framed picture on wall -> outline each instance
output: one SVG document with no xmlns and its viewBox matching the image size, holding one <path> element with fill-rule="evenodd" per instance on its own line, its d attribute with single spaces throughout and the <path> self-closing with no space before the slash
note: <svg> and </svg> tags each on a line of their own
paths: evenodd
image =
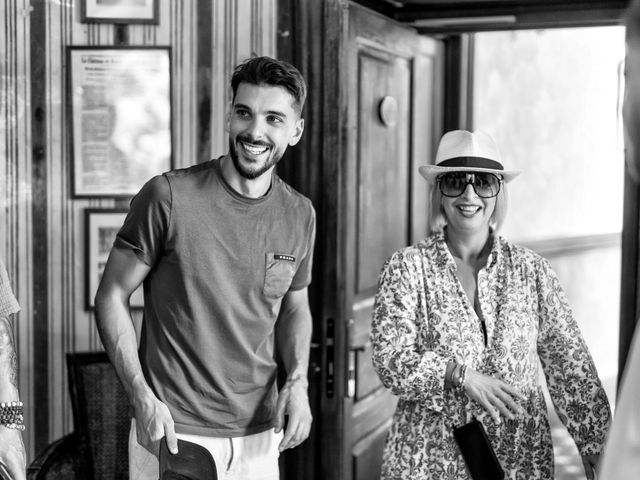
<svg viewBox="0 0 640 480">
<path fill-rule="evenodd" d="M 80 0 L 81 23 L 117 23 L 130 24 L 134 23 L 145 24 L 159 24 L 159 0 Z"/>
<path fill-rule="evenodd" d="M 127 211 L 118 209 L 85 209 L 85 224 L 86 272 L 86 309 L 90 310 L 95 308 L 95 296 L 110 252 L 117 234 L 123 224 Z M 130 308 L 140 308 L 144 306 L 142 285 L 130 297 Z"/>
<path fill-rule="evenodd" d="M 171 72 L 170 49 L 166 47 L 68 47 L 69 115 L 71 119 L 70 139 L 72 162 L 72 196 L 77 198 L 96 197 L 129 197 L 135 194 L 145 182 L 155 175 L 169 170 L 172 164 L 171 103 Z"/>
</svg>

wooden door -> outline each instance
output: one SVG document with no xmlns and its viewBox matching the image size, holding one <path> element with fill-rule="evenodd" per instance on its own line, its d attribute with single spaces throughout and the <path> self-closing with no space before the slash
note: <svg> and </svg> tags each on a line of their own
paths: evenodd
<svg viewBox="0 0 640 480">
<path fill-rule="evenodd" d="M 379 475 L 383 445 L 396 401 L 381 385 L 371 365 L 369 337 L 371 311 L 379 272 L 385 259 L 395 250 L 426 236 L 428 188 L 417 172 L 418 165 L 432 161 L 436 141 L 442 132 L 442 43 L 417 35 L 415 31 L 347 0 L 279 0 L 279 56 L 301 68 L 310 88 L 304 112 L 305 130 L 301 143 L 287 151 L 287 157 L 278 165 L 278 172 L 286 181 L 311 198 L 317 213 L 317 235 L 310 295 L 314 328 L 309 376 L 310 398 L 314 419 L 310 438 L 299 447 L 284 453 L 281 464 L 282 479 L 347 480 L 375 480 Z"/>
<path fill-rule="evenodd" d="M 335 277 L 326 282 L 325 302 L 338 301 L 337 317 L 326 316 L 324 380 L 320 417 L 325 432 L 321 444 L 322 466 L 326 473 L 318 478 L 373 480 L 379 477 L 383 445 L 397 400 L 381 384 L 372 368 L 369 336 L 372 308 L 379 272 L 386 258 L 396 250 L 422 238 L 426 235 L 428 193 L 426 184 L 417 171 L 418 165 L 432 161 L 435 140 L 440 134 L 441 107 L 438 99 L 441 50 L 439 42 L 418 35 L 412 30 L 359 6 L 350 4 L 347 11 L 343 71 L 346 128 L 341 138 L 344 156 L 338 169 L 337 222 L 337 252 L 324 252 L 323 258 L 337 258 Z"/>
</svg>

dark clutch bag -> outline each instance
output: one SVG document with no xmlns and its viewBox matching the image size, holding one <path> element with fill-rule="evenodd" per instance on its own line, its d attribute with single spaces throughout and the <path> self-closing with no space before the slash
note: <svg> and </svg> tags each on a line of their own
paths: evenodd
<svg viewBox="0 0 640 480">
<path fill-rule="evenodd" d="M 482 423 L 475 419 L 469 423 L 453 429 L 453 435 L 458 445 L 470 475 L 473 480 L 504 480 L 504 472 L 492 447 Z"/>
<path fill-rule="evenodd" d="M 217 480 L 217 472 L 215 462 L 210 452 L 205 448 L 198 444 L 178 439 L 178 453 L 174 455 L 168 449 L 165 437 L 160 441 L 159 464 L 160 480 Z"/>
</svg>

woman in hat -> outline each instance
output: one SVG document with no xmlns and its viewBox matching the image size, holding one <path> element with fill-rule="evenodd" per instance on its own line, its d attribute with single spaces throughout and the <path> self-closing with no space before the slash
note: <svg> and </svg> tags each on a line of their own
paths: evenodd
<svg viewBox="0 0 640 480">
<path fill-rule="evenodd" d="M 486 133 L 457 130 L 446 133 L 439 143 L 435 165 L 421 166 L 419 171 L 432 187 L 430 223 L 431 235 L 416 245 L 399 250 L 390 257 L 382 268 L 373 311 L 372 328 L 373 364 L 383 384 L 399 398 L 384 452 L 382 479 L 471 479 L 472 460 L 463 458 L 453 430 L 476 419 L 482 424 L 506 479 L 554 479 L 553 446 L 539 369 L 541 364 L 554 406 L 575 442 L 582 457 L 587 477 L 592 480 L 610 421 L 610 407 L 593 362 L 554 270 L 545 259 L 525 248 L 513 244 L 497 234 L 506 213 L 506 185 L 521 172 L 504 170 L 495 141 Z M 489 466 L 490 456 L 480 456 L 480 466 Z M 472 446 L 471 453 L 480 451 Z"/>
</svg>

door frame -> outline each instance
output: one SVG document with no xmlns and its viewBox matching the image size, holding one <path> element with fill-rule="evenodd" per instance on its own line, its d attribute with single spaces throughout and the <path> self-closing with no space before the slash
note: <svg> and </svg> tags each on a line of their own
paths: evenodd
<svg viewBox="0 0 640 480">
<path fill-rule="evenodd" d="M 344 382 L 336 381 L 347 373 L 346 353 L 348 340 L 336 328 L 338 319 L 345 318 L 345 289 L 335 283 L 345 264 L 343 245 L 345 241 L 340 207 L 343 202 L 346 178 L 341 159 L 346 158 L 346 141 L 347 109 L 344 94 L 348 80 L 343 67 L 346 53 L 343 40 L 348 18 L 349 0 L 278 0 L 278 57 L 295 65 L 307 80 L 309 90 L 303 114 L 306 129 L 301 141 L 294 147 L 288 149 L 278 167 L 278 174 L 296 189 L 310 198 L 317 212 L 316 239 L 312 283 L 310 287 L 310 301 L 314 324 L 309 372 L 310 400 L 314 420 L 310 437 L 299 447 L 282 455 L 282 478 L 332 478 L 324 475 L 327 469 L 345 471 L 349 458 L 339 442 L 325 443 L 323 439 L 339 436 L 338 426 L 344 423 L 343 400 L 346 394 Z"/>
<path fill-rule="evenodd" d="M 339 442 L 323 443 L 322 438 L 334 438 L 341 433 L 337 430 L 345 420 L 346 383 L 335 379 L 346 379 L 348 366 L 348 339 L 330 326 L 331 321 L 347 318 L 345 288 L 334 281 L 348 263 L 344 257 L 346 238 L 339 206 L 343 204 L 348 179 L 341 160 L 348 155 L 348 122 L 347 99 L 343 97 L 348 88 L 347 68 L 341 68 L 349 58 L 345 41 L 347 37 L 349 0 L 278 0 L 278 57 L 299 67 L 309 84 L 309 94 L 304 113 L 307 128 L 301 142 L 288 150 L 278 169 L 280 176 L 312 200 L 318 214 L 316 249 L 312 285 L 310 290 L 314 327 L 310 367 L 310 386 L 310 398 L 315 418 L 311 438 L 300 447 L 285 455 L 282 463 L 286 478 L 321 478 L 328 461 L 342 472 L 351 465 L 350 450 Z M 619 379 L 622 374 L 640 310 L 640 187 L 625 170 L 624 215 L 622 242 L 621 294 L 619 353 Z M 449 89 L 442 92 L 445 99 L 442 122 L 445 129 L 470 128 L 472 93 L 473 29 L 463 32 L 441 32 L 445 45 L 445 61 L 443 80 Z M 557 22 L 549 23 L 549 11 L 540 13 L 545 28 L 585 26 L 559 18 Z M 596 6 L 589 14 L 588 26 L 612 25 L 611 16 L 603 15 L 600 21 Z M 319 401 L 329 388 L 333 390 L 332 397 Z M 587 2 L 584 10 L 591 10 Z M 527 26 L 535 28 L 535 21 Z"/>
</svg>

